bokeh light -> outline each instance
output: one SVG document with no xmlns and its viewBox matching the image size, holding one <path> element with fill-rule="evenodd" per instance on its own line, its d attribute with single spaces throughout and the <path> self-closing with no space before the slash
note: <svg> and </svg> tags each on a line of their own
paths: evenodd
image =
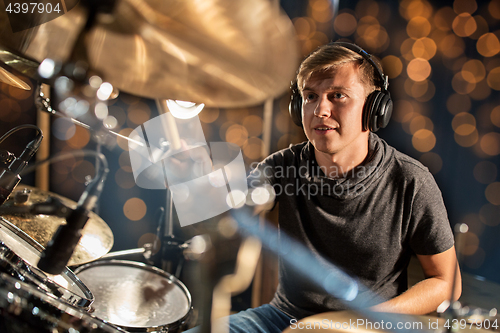
<svg viewBox="0 0 500 333">
<path fill-rule="evenodd" d="M 208 124 L 215 122 L 219 117 L 221 111 L 217 108 L 209 108 L 205 107 L 199 114 L 198 116 L 201 122 Z"/>
<path fill-rule="evenodd" d="M 126 151 L 128 151 L 128 145 L 129 141 L 127 139 L 123 138 L 124 137 L 128 137 L 133 130 L 132 128 L 125 128 L 121 130 L 120 129 L 119 133 L 122 137 L 118 137 L 117 138 L 117 143 L 120 148 Z"/>
<path fill-rule="evenodd" d="M 475 88 L 477 84 L 468 81 L 463 77 L 462 72 L 458 72 L 453 76 L 452 81 L 452 86 L 456 93 L 463 94 L 463 95 L 471 93 Z"/>
<path fill-rule="evenodd" d="M 309 3 L 310 16 L 315 20 L 319 22 L 324 23 L 330 21 L 333 17 L 333 10 L 331 1 L 325 0 L 310 0 Z"/>
<path fill-rule="evenodd" d="M 455 58 L 459 56 L 464 53 L 465 45 L 464 40 L 454 34 L 449 34 L 444 37 L 437 43 L 439 51 L 447 58 Z"/>
<path fill-rule="evenodd" d="M 462 66 L 462 77 L 467 81 L 471 83 L 477 83 L 481 81 L 485 78 L 486 74 L 486 70 L 483 63 L 477 59 L 473 59 L 468 61 Z"/>
<path fill-rule="evenodd" d="M 452 8 L 450 7 L 443 7 L 436 11 L 436 12 L 433 18 L 434 25 L 440 30 L 443 31 L 449 31 L 451 30 L 453 21 L 456 16 L 456 14 Z"/>
<path fill-rule="evenodd" d="M 431 173 L 435 175 L 436 174 L 442 169 L 443 163 L 441 156 L 436 153 L 432 152 L 423 153 L 419 160 L 423 164 L 428 168 Z"/>
<path fill-rule="evenodd" d="M 147 207 L 145 203 L 142 199 L 134 197 L 127 200 L 123 206 L 123 212 L 124 214 L 129 220 L 136 221 L 140 220 L 145 216 L 147 211 Z"/>
<path fill-rule="evenodd" d="M 477 50 L 482 56 L 487 57 L 492 57 L 499 53 L 500 51 L 500 42 L 498 38 L 495 34 L 491 33 L 486 33 L 479 38 L 476 45 L 477 49 Z"/>
<path fill-rule="evenodd" d="M 467 37 L 472 35 L 476 30 L 477 29 L 477 25 L 475 19 L 470 15 L 472 14 L 466 13 L 465 12 L 460 14 L 453 20 L 452 26 L 453 30 L 457 36 L 463 37 Z"/>
<path fill-rule="evenodd" d="M 428 130 L 432 132 L 434 128 L 433 121 L 429 118 L 421 115 L 417 115 L 419 116 L 416 116 L 411 120 L 409 125 L 410 133 L 413 134 L 422 129 L 424 129 Z"/>
<path fill-rule="evenodd" d="M 388 76 L 391 79 L 398 77 L 401 73 L 403 69 L 403 64 L 401 60 L 397 57 L 393 55 L 389 55 L 381 59 L 381 62 L 384 74 Z"/>
<path fill-rule="evenodd" d="M 232 124 L 227 130 L 225 134 L 225 140 L 228 142 L 233 143 L 241 147 L 245 144 L 249 137 L 247 129 L 241 125 L 237 124 Z"/>
<path fill-rule="evenodd" d="M 413 18 L 408 22 L 408 24 L 406 30 L 409 37 L 416 39 L 418 39 L 426 37 L 430 34 L 432 28 L 430 23 L 428 19 L 424 17 L 418 16 Z"/>
<path fill-rule="evenodd" d="M 412 47 L 412 52 L 414 57 L 417 58 L 421 58 L 427 60 L 429 60 L 435 56 L 437 51 L 437 46 L 433 39 L 425 37 L 421 38 L 420 38 L 415 41 Z"/>
<path fill-rule="evenodd" d="M 491 123 L 495 125 L 496 127 L 500 127 L 500 105 L 492 109 L 490 116 Z"/>
<path fill-rule="evenodd" d="M 500 67 L 496 67 L 490 71 L 487 77 L 487 81 L 489 86 L 493 89 L 496 90 L 500 90 Z"/>
<path fill-rule="evenodd" d="M 131 122 L 130 126 L 136 125 L 140 125 L 150 120 L 151 116 L 151 111 L 149 107 L 146 103 L 142 102 L 140 102 L 130 106 L 127 111 L 127 114 L 128 120 L 132 121 Z"/>
<path fill-rule="evenodd" d="M 255 115 L 249 115 L 243 119 L 242 124 L 246 129 L 248 133 L 249 136 L 257 136 L 261 135 L 262 131 L 263 121 L 262 117 Z"/>
<path fill-rule="evenodd" d="M 254 137 L 250 137 L 252 138 L 249 138 L 247 143 L 243 149 L 243 154 L 247 157 L 254 160 L 258 160 L 262 159 L 262 150 L 263 142 L 261 139 Z"/>
<path fill-rule="evenodd" d="M 79 161 L 77 162 L 73 165 L 71 173 L 72 177 L 76 182 L 81 183 L 85 183 L 87 182 L 94 177 L 95 173 L 95 168 L 94 164 L 88 161 L 84 160 L 83 161 Z"/>
<path fill-rule="evenodd" d="M 477 5 L 476 0 L 454 0 L 453 3 L 453 7 L 454 11 L 458 14 L 462 14 L 465 13 L 470 14 L 474 13 L 477 9 Z"/>
<path fill-rule="evenodd" d="M 484 153 L 491 156 L 495 156 L 500 154 L 500 133 L 495 132 L 491 132 L 486 134 L 481 138 L 480 143 L 481 148 Z"/>
<path fill-rule="evenodd" d="M 410 78 L 415 81 L 422 81 L 426 79 L 430 76 L 431 70 L 431 66 L 427 60 L 421 58 L 418 58 L 411 60 L 407 67 L 407 73 L 409 77 Z"/>
<path fill-rule="evenodd" d="M 498 172 L 497 167 L 493 162 L 489 161 L 482 161 L 478 163 L 477 163 L 473 170 L 473 174 L 475 179 L 479 182 L 483 184 L 489 184 L 495 181 Z"/>
<path fill-rule="evenodd" d="M 433 132 L 429 130 L 425 129 L 420 129 L 413 135 L 412 140 L 413 147 L 418 151 L 421 152 L 427 152 L 431 150 L 435 147 L 436 142 L 436 138 Z"/>
<path fill-rule="evenodd" d="M 488 185 L 485 191 L 485 195 L 487 200 L 492 204 L 496 206 L 500 206 L 500 182 L 495 182 Z"/>
<path fill-rule="evenodd" d="M 500 224 L 500 219 L 498 218 L 500 215 L 500 206 L 489 203 L 485 205 L 484 205 L 480 208 L 479 215 L 481 222 L 488 226 L 494 227 Z"/>
<path fill-rule="evenodd" d="M 400 2 L 400 6 L 399 10 L 401 15 L 406 19 L 409 20 L 415 17 L 419 17 L 420 16 L 426 18 L 431 18 L 433 10 L 431 4 L 427 1 L 404 0 Z"/>
<path fill-rule="evenodd" d="M 500 19 L 500 1 L 498 0 L 490 0 L 488 6 L 488 11 L 492 17 L 496 19 Z"/>
<path fill-rule="evenodd" d="M 77 149 L 82 149 L 89 143 L 90 139 L 90 133 L 87 129 L 80 127 L 75 126 L 74 131 L 75 129 L 75 131 L 74 135 L 65 142 L 72 148 Z"/>
<path fill-rule="evenodd" d="M 352 14 L 348 12 L 343 12 L 345 13 L 341 13 L 335 18 L 334 23 L 334 28 L 335 32 L 341 36 L 348 36 L 352 34 L 356 31 L 357 25 L 357 21 L 356 17 Z"/>
</svg>

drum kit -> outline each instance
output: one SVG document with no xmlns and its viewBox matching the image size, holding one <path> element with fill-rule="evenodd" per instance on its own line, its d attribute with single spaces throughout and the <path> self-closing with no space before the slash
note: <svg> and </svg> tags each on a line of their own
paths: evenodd
<svg viewBox="0 0 500 333">
<path fill-rule="evenodd" d="M 69 3 L 65 1 L 64 13 L 55 18 L 27 12 L 30 22 L 45 22 L 22 30 L 27 15 L 10 11 L 0 3 L 0 81 L 21 89 L 32 89 L 22 78 L 27 77 L 53 88 L 58 78 L 66 76 L 81 88 L 96 76 L 113 85 L 114 89 L 147 98 L 191 101 L 215 107 L 240 107 L 258 104 L 287 90 L 298 60 L 293 27 L 289 18 L 268 0 L 209 0 L 205 1 L 185 0 L 99 0 L 83 0 L 68 9 Z M 109 253 L 113 245 L 113 234 L 107 224 L 88 206 L 83 207 L 86 213 L 80 226 L 67 234 L 71 238 L 78 236 L 78 242 L 69 249 L 60 246 L 64 227 L 71 228 L 70 214 L 82 208 L 81 200 L 77 203 L 54 193 L 21 184 L 11 186 L 9 198 L 0 205 L 0 332 L 177 332 L 187 327 L 193 307 L 190 292 L 178 278 L 153 264 L 120 259 L 120 255 Z M 35 96 L 42 111 L 64 116 L 92 131 L 96 122 L 80 121 L 76 115 L 54 110 L 48 97 L 41 90 Z M 68 252 L 63 269 L 47 266 L 50 250 Z M 95 130 L 115 134 L 100 124 Z M 181 249 L 186 244 L 163 244 Z M 47 75 L 47 63 L 55 64 Z M 68 93 L 82 93 L 76 87 Z"/>
</svg>

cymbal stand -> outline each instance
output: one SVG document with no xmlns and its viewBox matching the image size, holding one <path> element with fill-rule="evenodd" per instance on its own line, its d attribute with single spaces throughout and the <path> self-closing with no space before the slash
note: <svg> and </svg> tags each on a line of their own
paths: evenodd
<svg viewBox="0 0 500 333">
<path fill-rule="evenodd" d="M 163 270 L 172 273 L 175 277 L 180 278 L 184 262 L 183 251 L 185 247 L 185 243 L 176 238 L 173 231 L 174 218 L 173 209 L 173 199 L 171 191 L 167 187 L 166 192 L 166 212 L 164 215 L 164 219 L 160 219 L 159 225 L 157 231 L 157 235 L 160 240 L 160 265 Z"/>
</svg>

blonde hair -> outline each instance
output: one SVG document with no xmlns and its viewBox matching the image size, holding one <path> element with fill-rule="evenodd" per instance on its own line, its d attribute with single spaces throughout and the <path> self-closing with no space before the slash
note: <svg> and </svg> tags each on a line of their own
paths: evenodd
<svg viewBox="0 0 500 333">
<path fill-rule="evenodd" d="M 344 64 L 354 62 L 359 66 L 360 80 L 365 86 L 366 97 L 373 91 L 383 87 L 382 80 L 374 67 L 360 54 L 339 44 L 331 43 L 321 46 L 304 59 L 299 68 L 297 75 L 297 83 L 299 91 L 302 91 L 306 81 L 313 75 L 330 71 L 344 65 Z M 382 68 L 378 59 L 372 56 L 372 59 L 379 68 Z"/>
</svg>

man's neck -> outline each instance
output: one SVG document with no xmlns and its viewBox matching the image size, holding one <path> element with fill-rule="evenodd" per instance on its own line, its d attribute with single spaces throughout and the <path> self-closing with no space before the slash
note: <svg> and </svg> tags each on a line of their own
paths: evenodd
<svg viewBox="0 0 500 333">
<path fill-rule="evenodd" d="M 328 178 L 336 179 L 339 178 L 345 178 L 350 171 L 364 163 L 368 155 L 368 139 L 365 144 L 357 147 L 357 149 L 352 149 L 346 152 L 344 151 L 338 153 L 332 154 L 321 152 L 315 149 L 314 150 L 316 161 L 323 172 Z"/>
</svg>

